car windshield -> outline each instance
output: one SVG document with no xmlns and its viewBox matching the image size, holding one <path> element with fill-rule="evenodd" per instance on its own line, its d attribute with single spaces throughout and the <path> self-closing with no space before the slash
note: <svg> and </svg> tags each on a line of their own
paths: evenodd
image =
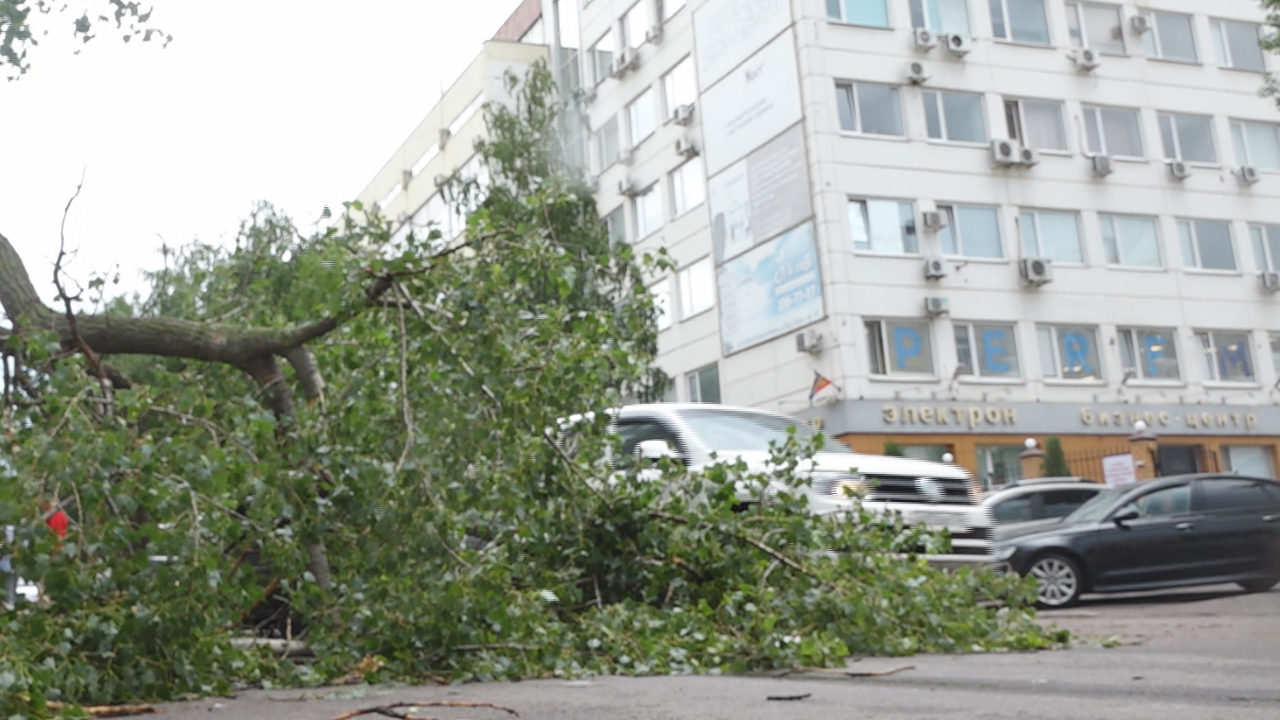
<svg viewBox="0 0 1280 720">
<path fill-rule="evenodd" d="M 769 451 L 771 442 L 781 446 L 787 440 L 789 428 L 795 428 L 795 436 L 798 442 L 807 442 L 820 433 L 801 421 L 777 415 L 744 411 L 708 410 L 686 410 L 679 413 L 697 438 L 713 450 L 756 451 Z M 824 450 L 836 452 L 851 452 L 848 447 L 824 435 Z"/>
<path fill-rule="evenodd" d="M 1063 519 L 1063 523 L 1068 523 L 1099 520 L 1111 509 L 1115 501 L 1122 492 L 1119 488 L 1108 488 L 1100 491 L 1093 497 Z"/>
</svg>

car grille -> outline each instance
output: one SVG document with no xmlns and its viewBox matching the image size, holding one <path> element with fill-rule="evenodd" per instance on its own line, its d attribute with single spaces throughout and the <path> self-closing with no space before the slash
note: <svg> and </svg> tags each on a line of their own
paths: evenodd
<svg viewBox="0 0 1280 720">
<path fill-rule="evenodd" d="M 911 476 L 865 475 L 870 486 L 867 496 L 867 500 L 893 502 L 924 503 L 975 504 L 969 481 L 961 479 L 921 478 Z"/>
</svg>

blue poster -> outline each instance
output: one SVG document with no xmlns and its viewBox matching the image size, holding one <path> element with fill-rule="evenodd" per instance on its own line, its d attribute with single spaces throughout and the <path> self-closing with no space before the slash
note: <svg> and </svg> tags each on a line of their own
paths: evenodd
<svg viewBox="0 0 1280 720">
<path fill-rule="evenodd" d="M 814 234 L 814 223 L 810 221 L 718 267 L 718 274 L 721 320 L 721 336 L 724 355 L 730 354 L 774 338 L 818 320 L 824 316 L 821 276 Z"/>
</svg>

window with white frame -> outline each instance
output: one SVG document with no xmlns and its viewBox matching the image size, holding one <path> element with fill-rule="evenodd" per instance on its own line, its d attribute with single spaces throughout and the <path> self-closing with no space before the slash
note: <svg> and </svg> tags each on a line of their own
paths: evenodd
<svg viewBox="0 0 1280 720">
<path fill-rule="evenodd" d="M 1158 118 L 1166 159 L 1202 163 L 1217 164 L 1216 148 L 1213 136 L 1212 119 L 1207 116 L 1165 113 L 1159 113 Z"/>
<path fill-rule="evenodd" d="M 612 30 L 612 28 L 604 33 L 600 39 L 590 47 L 588 54 L 588 61 L 592 72 L 591 77 L 593 83 L 598 84 L 610 76 L 612 72 L 616 45 Z"/>
<path fill-rule="evenodd" d="M 664 217 L 662 198 L 658 188 L 658 183 L 654 183 L 633 198 L 633 207 L 636 229 L 635 237 L 637 241 L 646 237 L 655 232 L 663 225 Z"/>
<path fill-rule="evenodd" d="M 1250 232 L 1256 266 L 1259 271 L 1280 271 L 1280 225 L 1251 225 Z"/>
<path fill-rule="evenodd" d="M 1006 122 L 1010 138 L 1019 141 L 1022 145 L 1039 150 L 1064 151 L 1068 149 L 1062 102 L 1019 99 L 1007 99 L 1004 103 Z"/>
<path fill-rule="evenodd" d="M 717 362 L 686 375 L 690 402 L 717 404 L 721 402 L 720 383 Z"/>
<path fill-rule="evenodd" d="M 1196 331 L 1196 337 L 1202 350 L 1200 367 L 1202 379 L 1208 381 L 1254 383 L 1256 378 L 1252 362 L 1248 333 L 1239 331 Z"/>
<path fill-rule="evenodd" d="M 657 109 L 656 96 L 652 85 L 638 96 L 627 106 L 629 146 L 634 148 L 655 132 L 657 125 Z"/>
<path fill-rule="evenodd" d="M 1089 326 L 1042 326 L 1037 329 L 1042 374 L 1045 378 L 1065 380 L 1093 381 L 1102 379 L 1103 375 L 1099 356 L 1097 327 Z"/>
<path fill-rule="evenodd" d="M 899 93 L 896 87 L 863 83 L 838 83 L 836 84 L 837 106 L 842 131 L 880 135 L 904 136 L 904 130 Z"/>
<path fill-rule="evenodd" d="M 716 292 L 716 279 L 712 258 L 708 256 L 680 270 L 678 276 L 681 320 L 686 320 L 711 309 L 715 306 Z"/>
<path fill-rule="evenodd" d="M 1055 263 L 1072 264 L 1080 264 L 1084 263 L 1078 213 L 1069 211 L 1023 209 L 1019 215 L 1019 232 L 1022 242 L 1023 256 L 1028 257 L 1046 257 Z"/>
<path fill-rule="evenodd" d="M 1068 32 L 1073 46 L 1091 48 L 1105 54 L 1126 55 L 1121 11 L 1118 5 L 1079 2 L 1069 0 L 1065 5 Z"/>
<path fill-rule="evenodd" d="M 1181 219 L 1177 222 L 1184 267 L 1214 270 L 1236 270 L 1236 265 L 1229 223 L 1220 221 Z"/>
<path fill-rule="evenodd" d="M 670 278 L 666 278 L 648 288 L 654 307 L 657 330 L 662 331 L 671 327 L 673 323 L 673 316 L 671 306 L 672 295 L 671 291 Z"/>
<path fill-rule="evenodd" d="M 1021 378 L 1016 338 L 1016 326 L 1011 324 L 977 323 L 955 323 L 954 327 L 957 361 L 965 375 L 988 378 Z"/>
<path fill-rule="evenodd" d="M 909 201 L 873 199 L 849 199 L 848 204 L 848 214 L 855 251 L 891 254 L 917 254 L 919 250 L 913 204 Z"/>
<path fill-rule="evenodd" d="M 697 99 L 697 89 L 694 65 L 692 55 L 685 57 L 662 78 L 665 110 L 667 119 L 671 119 L 681 106 L 694 104 Z"/>
<path fill-rule="evenodd" d="M 648 0 L 641 0 L 636 3 L 623 15 L 621 24 L 623 36 L 623 47 L 636 51 L 645 41 L 647 32 L 651 25 L 648 12 Z"/>
<path fill-rule="evenodd" d="M 615 246 L 621 245 L 627 243 L 627 238 L 624 207 L 621 205 L 604 217 L 604 220 L 607 236 L 611 244 Z"/>
<path fill-rule="evenodd" d="M 672 198 L 672 217 L 679 217 L 695 207 L 700 205 L 706 200 L 706 183 L 704 167 L 701 157 L 694 157 L 670 173 L 670 186 Z"/>
<path fill-rule="evenodd" d="M 1084 121 L 1089 150 L 1092 154 L 1139 158 L 1144 156 L 1138 111 L 1131 109 L 1084 105 L 1083 110 Z"/>
<path fill-rule="evenodd" d="M 1156 218 L 1148 216 L 1101 214 L 1099 218 L 1108 264 L 1139 267 L 1162 267 L 1159 235 Z"/>
<path fill-rule="evenodd" d="M 1280 333 L 1272 333 L 1268 335 L 1273 364 L 1273 368 L 1277 375 L 1280 375 Z"/>
<path fill-rule="evenodd" d="M 1199 59 L 1194 34 L 1192 16 L 1163 12 L 1146 12 L 1149 30 L 1142 37 L 1146 53 L 1149 57 L 1179 62 L 1198 63 Z"/>
<path fill-rule="evenodd" d="M 939 205 L 937 210 L 946 216 L 947 220 L 946 226 L 937 230 L 937 237 L 944 254 L 951 256 L 998 259 L 1004 257 L 1000 232 L 998 211 L 996 207 L 957 205 Z"/>
<path fill-rule="evenodd" d="M 993 34 L 995 38 L 1013 42 L 1046 46 L 1050 44 L 1050 39 L 1045 0 L 989 0 Z"/>
<path fill-rule="evenodd" d="M 1252 23 L 1214 19 L 1209 23 L 1218 66 L 1258 72 L 1264 72 L 1266 68 L 1263 51 L 1260 44 L 1261 36 L 1260 26 Z"/>
<path fill-rule="evenodd" d="M 1268 446 L 1223 446 L 1222 449 L 1228 472 L 1250 477 L 1271 478 L 1275 477 L 1272 453 L 1272 448 Z M 1254 498 L 1250 497 L 1247 501 L 1251 502 Z"/>
<path fill-rule="evenodd" d="M 686 0 L 657 0 L 660 6 L 660 14 L 664 22 L 668 20 L 686 5 Z"/>
<path fill-rule="evenodd" d="M 595 166 L 597 172 L 603 171 L 618 161 L 620 150 L 620 138 L 617 115 L 611 117 L 593 132 L 592 140 Z"/>
<path fill-rule="evenodd" d="M 1268 170 L 1280 171 L 1280 124 L 1232 120 L 1231 125 L 1232 137 L 1237 161 L 1244 166 L 1251 166 Z"/>
<path fill-rule="evenodd" d="M 872 27 L 889 28 L 889 19 L 888 8 L 886 0 L 826 0 L 827 14 L 829 19 L 845 23 Z"/>
<path fill-rule="evenodd" d="M 885 376 L 934 376 L 934 368 L 930 335 L 928 323 L 923 321 L 872 320 L 865 322 L 871 374 Z"/>
<path fill-rule="evenodd" d="M 928 134 L 930 138 L 956 142 L 987 143 L 987 135 L 981 95 L 968 93 L 941 91 L 928 91 L 923 94 L 924 105 Z"/>
<path fill-rule="evenodd" d="M 913 27 L 929 29 L 939 33 L 971 35 L 968 11 L 968 0 L 910 0 L 910 5 Z"/>
<path fill-rule="evenodd" d="M 1120 328 L 1118 332 L 1118 341 L 1122 366 L 1127 374 L 1132 373 L 1132 377 L 1139 380 L 1180 381 L 1180 372 L 1176 344 L 1176 332 L 1172 329 L 1138 328 Z"/>
</svg>

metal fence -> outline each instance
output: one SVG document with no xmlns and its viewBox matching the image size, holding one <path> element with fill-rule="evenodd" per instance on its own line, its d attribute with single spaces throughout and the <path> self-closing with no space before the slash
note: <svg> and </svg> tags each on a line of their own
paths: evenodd
<svg viewBox="0 0 1280 720">
<path fill-rule="evenodd" d="M 1155 462 L 1155 476 L 1172 475 L 1199 472 L 1220 472 L 1221 462 L 1218 453 L 1201 445 L 1159 445 L 1154 459 L 1146 456 L 1145 450 L 1126 444 L 1085 452 L 1067 454 L 1065 458 L 1071 475 L 1084 477 L 1103 482 L 1105 478 L 1103 460 L 1108 456 L 1133 454 L 1136 462 Z"/>
</svg>

